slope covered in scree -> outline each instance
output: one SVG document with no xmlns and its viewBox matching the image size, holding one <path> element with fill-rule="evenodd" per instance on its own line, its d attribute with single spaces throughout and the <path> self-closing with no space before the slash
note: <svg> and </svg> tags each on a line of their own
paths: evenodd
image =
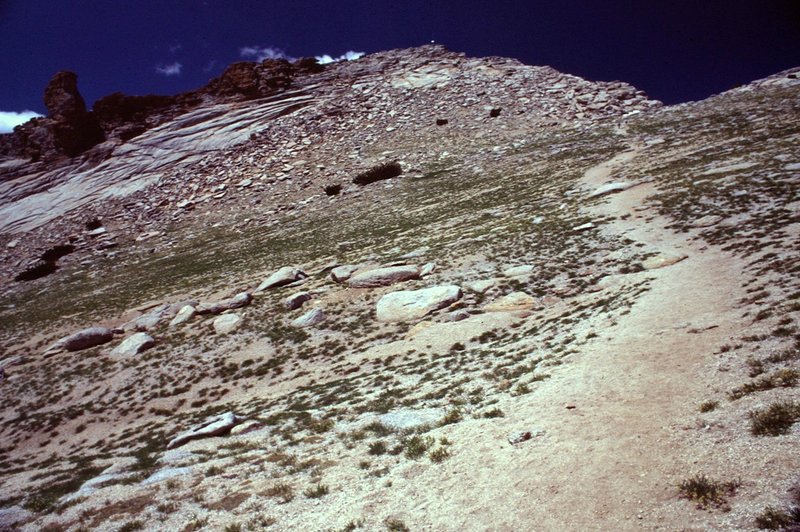
<svg viewBox="0 0 800 532">
<path fill-rule="evenodd" d="M 212 102 L 114 147 L 102 164 L 91 156 L 36 171 L 50 176 L 2 207 L 19 214 L 3 233 L 5 279 L 43 261 L 56 269 L 37 280 L 6 283 L 0 302 L 0 340 L 3 350 L 1 524 L 20 529 L 287 530 L 749 529 L 775 522 L 791 525 L 800 450 L 798 234 L 800 84 L 790 71 L 700 102 L 661 108 L 624 83 L 600 84 L 502 58 L 470 59 L 433 47 L 379 53 L 302 77 L 269 99 Z M 57 216 L 42 216 L 33 208 L 51 193 L 67 198 Z M 91 175 L 86 197 L 64 192 Z"/>
</svg>

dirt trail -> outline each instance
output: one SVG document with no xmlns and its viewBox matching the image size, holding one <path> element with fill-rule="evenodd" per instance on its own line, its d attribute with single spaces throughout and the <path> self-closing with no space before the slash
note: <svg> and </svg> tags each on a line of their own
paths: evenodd
<svg viewBox="0 0 800 532">
<path fill-rule="evenodd" d="M 666 229 L 667 221 L 642 208 L 644 197 L 653 190 L 645 183 L 608 197 L 589 210 L 594 217 L 632 215 L 603 226 L 602 230 L 622 235 L 661 251 L 688 255 L 687 259 L 669 267 L 620 277 L 626 281 L 651 278 L 651 287 L 614 326 L 596 330 L 598 336 L 570 364 L 559 369 L 533 393 L 523 397 L 502 423 L 488 424 L 476 452 L 449 472 L 448 486 L 442 486 L 442 497 L 472 512 L 453 520 L 454 529 L 531 530 L 563 530 L 704 529 L 716 522 L 712 514 L 692 511 L 688 502 L 676 499 L 676 484 L 693 472 L 698 452 L 690 432 L 683 429 L 695 421 L 697 405 L 708 398 L 708 378 L 717 348 L 738 331 L 734 302 L 742 296 L 740 263 L 713 250 L 694 244 Z M 636 158 L 642 148 L 635 148 L 585 172 L 584 184 L 594 188 L 609 178 L 615 168 Z M 504 440 L 506 433 L 532 425 L 547 430 L 545 436 L 512 449 Z M 428 511 L 434 523 L 446 522 L 447 503 Z M 476 483 L 465 487 L 460 481 L 469 475 Z M 476 428 L 466 429 L 474 439 Z"/>
</svg>

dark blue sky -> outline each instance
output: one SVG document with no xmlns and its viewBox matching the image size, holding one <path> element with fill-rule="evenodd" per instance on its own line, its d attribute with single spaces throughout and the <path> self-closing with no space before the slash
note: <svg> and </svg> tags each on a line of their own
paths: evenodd
<svg viewBox="0 0 800 532">
<path fill-rule="evenodd" d="M 285 0 L 0 0 L 0 111 L 44 110 L 42 92 L 51 75 L 67 68 L 78 73 L 80 90 L 90 106 L 100 96 L 119 91 L 129 94 L 172 94 L 201 86 L 232 62 L 242 60 L 240 50 L 247 46 L 280 48 L 293 57 L 327 54 L 338 56 L 349 50 L 367 52 L 420 45 L 433 40 L 472 56 L 497 55 L 513 57 L 529 64 L 546 65 L 594 80 L 624 80 L 669 103 L 698 99 L 783 69 L 800 65 L 800 0 L 634 0 L 471 1 Z"/>
</svg>

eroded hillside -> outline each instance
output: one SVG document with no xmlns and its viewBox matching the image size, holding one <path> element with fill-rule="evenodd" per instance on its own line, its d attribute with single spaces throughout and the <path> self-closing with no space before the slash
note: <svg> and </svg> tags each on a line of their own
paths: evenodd
<svg viewBox="0 0 800 532">
<path fill-rule="evenodd" d="M 752 529 L 770 523 L 792 524 L 798 478 L 800 399 L 795 386 L 800 374 L 798 215 L 800 81 L 789 71 L 695 104 L 662 108 L 626 84 L 600 84 L 499 58 L 471 59 L 428 47 L 377 54 L 330 68 L 267 100 L 215 104 L 212 121 L 183 117 L 121 144 L 100 164 L 92 154 L 54 170 L 35 165 L 42 192 L 6 198 L 4 276 L 0 328 L 3 350 L 1 523 L 23 529 L 162 530 L 415 530 Z M 71 246 L 51 274 L 29 281 L 10 281 L 57 246 Z M 140 160 L 167 161 L 141 180 L 106 169 L 133 169 Z M 369 169 L 380 175 L 399 164 L 401 175 L 361 186 L 352 180 Z M 216 436 L 174 438 L 213 418 Z M 67 199 L 56 213 L 36 214 L 51 193 Z M 232 106 L 253 118 L 251 131 L 234 127 Z M 94 338 L 57 340 L 94 325 Z M 79 191 L 85 168 L 98 188 Z M 205 139 L 210 152 L 194 151 L 191 139 Z M 288 107 L 282 98 L 302 98 L 302 105 Z"/>
</svg>

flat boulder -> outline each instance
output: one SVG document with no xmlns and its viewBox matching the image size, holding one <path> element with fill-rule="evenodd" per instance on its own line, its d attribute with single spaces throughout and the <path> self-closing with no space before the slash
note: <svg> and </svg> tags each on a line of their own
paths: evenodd
<svg viewBox="0 0 800 532">
<path fill-rule="evenodd" d="M 196 308 L 197 313 L 202 315 L 207 314 L 220 314 L 225 311 L 244 307 L 250 304 L 253 298 L 251 294 L 245 291 L 246 292 L 241 292 L 229 299 L 209 304 L 202 304 Z"/>
<path fill-rule="evenodd" d="M 236 330 L 241 324 L 243 320 L 242 316 L 234 313 L 224 314 L 218 317 L 214 320 L 212 325 L 216 334 L 228 334 Z"/>
<path fill-rule="evenodd" d="M 437 310 L 445 307 L 459 300 L 463 296 L 460 287 L 453 285 L 443 285 L 419 290 L 391 292 L 385 295 L 378 301 L 376 309 L 378 320 L 384 322 L 397 322 L 413 320 L 423 317 Z"/>
<path fill-rule="evenodd" d="M 294 267 L 287 266 L 279 269 L 268 277 L 257 287 L 256 292 L 260 292 L 267 289 L 283 286 L 296 282 L 307 277 L 306 273 L 299 269 Z"/>
<path fill-rule="evenodd" d="M 532 265 L 520 265 L 505 269 L 503 272 L 504 275 L 508 277 L 518 277 L 532 275 L 536 267 Z"/>
<path fill-rule="evenodd" d="M 91 327 L 77 332 L 60 340 L 59 345 L 68 351 L 77 351 L 86 349 L 110 342 L 113 338 L 113 330 L 103 327 Z"/>
<path fill-rule="evenodd" d="M 530 310 L 536 307 L 538 304 L 537 300 L 528 294 L 523 292 L 513 292 L 495 300 L 484 307 L 484 310 L 488 312 L 504 312 L 524 310 Z"/>
<path fill-rule="evenodd" d="M 686 259 L 689 256 L 685 254 L 675 254 L 663 253 L 656 256 L 645 259 L 642 263 L 642 267 L 647 270 L 650 270 L 662 268 L 673 265 Z"/>
<path fill-rule="evenodd" d="M 612 182 L 599 187 L 589 194 L 588 198 L 593 198 L 624 191 L 632 187 L 635 184 L 628 182 Z"/>
<path fill-rule="evenodd" d="M 378 268 L 359 273 L 354 275 L 347 280 L 347 284 L 354 288 L 371 288 L 383 286 L 389 286 L 396 283 L 420 278 L 420 271 L 418 267 L 413 265 L 401 265 Z"/>
<path fill-rule="evenodd" d="M 181 446 L 193 440 L 223 435 L 228 434 L 235 425 L 243 420 L 237 417 L 233 412 L 228 412 L 209 419 L 172 439 L 167 445 L 167 449 L 173 449 Z"/>
<path fill-rule="evenodd" d="M 154 346 L 156 341 L 149 335 L 143 332 L 139 332 L 130 336 L 124 340 L 113 350 L 111 354 L 117 356 L 128 357 L 137 355 Z"/>
</svg>

